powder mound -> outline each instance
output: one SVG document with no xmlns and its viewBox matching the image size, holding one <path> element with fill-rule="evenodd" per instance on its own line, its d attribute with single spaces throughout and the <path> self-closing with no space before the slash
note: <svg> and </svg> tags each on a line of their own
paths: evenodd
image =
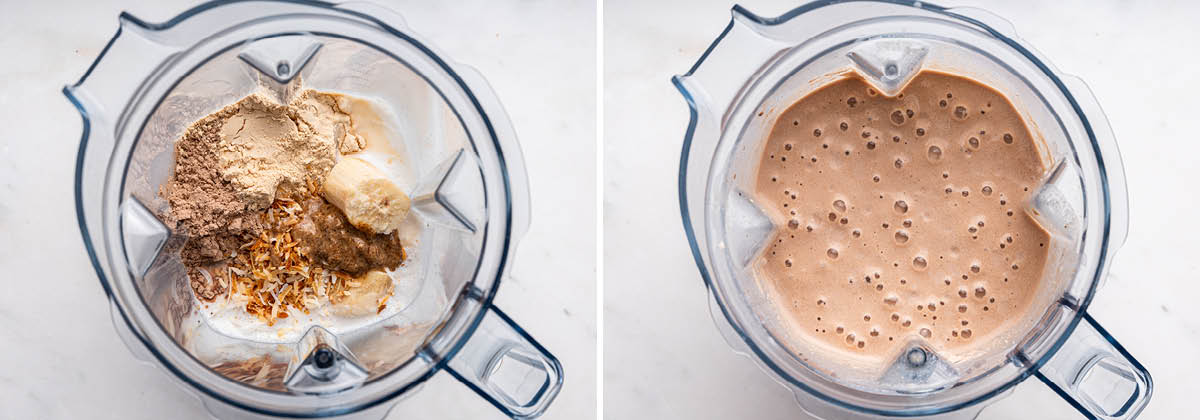
<svg viewBox="0 0 1200 420">
<path fill-rule="evenodd" d="M 218 296 L 225 294 L 229 287 L 228 279 L 225 275 L 225 270 L 212 270 L 205 268 L 190 268 L 188 271 L 189 282 L 191 287 L 198 298 L 207 301 L 212 301 Z"/>
<path fill-rule="evenodd" d="M 169 203 L 171 210 L 159 216 L 175 232 L 189 237 L 180 255 L 187 266 L 204 265 L 222 260 L 248 237 L 254 237 L 262 229 L 257 209 L 238 199 L 236 187 L 222 178 L 218 170 L 218 160 L 215 149 L 220 137 L 220 129 L 224 121 L 236 111 L 228 107 L 198 121 L 189 127 L 175 146 L 175 157 L 176 163 L 172 177 L 160 188 L 160 193 Z"/>
<path fill-rule="evenodd" d="M 236 111 L 224 120 L 220 129 L 220 139 L 216 147 L 222 178 L 227 180 L 237 189 L 239 198 L 254 208 L 266 208 L 277 196 L 284 196 L 305 191 L 308 180 L 318 184 L 332 167 L 338 154 L 360 149 L 361 137 L 348 134 L 351 126 L 350 116 L 341 110 L 336 99 L 327 94 L 305 90 L 286 106 L 275 103 L 264 95 L 252 94 L 235 104 Z"/>
<path fill-rule="evenodd" d="M 334 164 L 337 154 L 359 151 L 365 146 L 365 139 L 353 132 L 350 116 L 339 105 L 340 96 L 311 90 L 303 90 L 286 107 L 259 93 L 252 94 L 190 125 L 175 146 L 176 170 L 159 193 L 168 200 L 171 210 L 160 216 L 175 232 L 190 237 L 181 252 L 181 258 L 187 266 L 206 265 L 227 260 L 239 246 L 258 236 L 265 229 L 259 215 L 278 196 L 298 194 L 313 190 L 308 185 L 319 185 Z"/>
</svg>

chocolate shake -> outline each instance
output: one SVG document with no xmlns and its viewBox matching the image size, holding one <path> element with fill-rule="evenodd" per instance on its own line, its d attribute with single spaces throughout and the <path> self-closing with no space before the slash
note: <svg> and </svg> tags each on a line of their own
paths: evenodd
<svg viewBox="0 0 1200 420">
<path fill-rule="evenodd" d="M 894 358 L 904 344 L 919 336 L 944 357 L 963 356 L 1001 336 L 1021 318 L 1038 291 L 1049 245 L 1049 233 L 1024 209 L 1047 169 L 1043 155 L 1020 114 L 1002 93 L 971 79 L 923 70 L 896 97 L 883 96 L 857 75 L 849 75 L 820 88 L 794 103 L 779 116 L 765 144 L 756 179 L 756 199 L 779 226 L 755 264 L 761 282 L 800 337 L 833 355 L 886 363 Z"/>
</svg>

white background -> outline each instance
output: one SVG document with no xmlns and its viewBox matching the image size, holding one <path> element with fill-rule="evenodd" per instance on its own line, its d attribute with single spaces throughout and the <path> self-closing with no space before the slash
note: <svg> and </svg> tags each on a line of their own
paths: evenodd
<svg viewBox="0 0 1200 420">
<path fill-rule="evenodd" d="M 790 393 L 746 359 L 734 354 L 720 337 L 709 316 L 706 293 L 682 231 L 676 185 L 679 156 L 688 119 L 687 106 L 668 79 L 689 69 L 729 21 L 731 1 L 627 1 L 609 0 L 604 9 L 605 142 L 604 249 L 604 387 L 606 418 L 734 419 L 803 419 Z M 1110 119 L 1122 150 L 1130 192 L 1131 216 L 1129 240 L 1115 258 L 1112 275 L 1092 305 L 1092 315 L 1153 373 L 1155 392 L 1143 419 L 1194 418 L 1196 380 L 1200 373 L 1200 289 L 1196 283 L 1200 204 L 1195 171 L 1200 145 L 1196 132 L 1200 102 L 1195 52 L 1200 40 L 1200 5 L 1196 2 L 1045 1 L 945 2 L 983 7 L 1013 22 L 1018 33 L 1065 72 L 1080 76 L 1091 86 Z M 984 410 L 981 419 L 1076 419 L 1081 417 L 1037 380 L 1021 383 L 1009 397 Z M 761 16 L 777 16 L 802 2 L 745 0 L 742 4 Z"/>
<path fill-rule="evenodd" d="M 60 91 L 63 85 L 77 81 L 117 29 L 117 14 L 123 9 L 149 21 L 163 21 L 191 6 L 192 2 L 45 1 L 23 2 L 0 0 L 0 419 L 207 419 L 199 402 L 169 380 L 159 368 L 137 363 L 114 333 L 107 302 L 87 257 L 76 226 L 72 190 L 74 161 L 81 130 L 80 117 Z M 515 125 L 528 166 L 533 205 L 531 229 L 518 249 L 511 279 L 502 286 L 496 302 L 560 359 L 566 370 L 564 388 L 545 419 L 586 419 L 595 417 L 596 247 L 595 4 L 589 1 L 506 2 L 480 1 L 454 3 L 413 1 L 390 5 L 405 16 L 410 26 L 454 60 L 476 67 L 491 83 Z M 500 418 L 500 413 L 443 372 L 393 410 L 389 418 Z"/>
</svg>

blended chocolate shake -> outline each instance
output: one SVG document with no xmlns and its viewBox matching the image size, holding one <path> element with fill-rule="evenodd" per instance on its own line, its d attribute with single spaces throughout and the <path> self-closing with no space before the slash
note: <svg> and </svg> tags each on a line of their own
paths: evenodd
<svg viewBox="0 0 1200 420">
<path fill-rule="evenodd" d="M 780 226 L 756 263 L 761 282 L 801 337 L 836 356 L 850 356 L 887 363 L 912 339 L 921 336 L 944 357 L 954 358 L 1001 336 L 1026 312 L 1038 290 L 1050 243 L 1047 231 L 1024 209 L 1047 169 L 1041 152 L 1018 110 L 999 92 L 972 79 L 923 70 L 896 97 L 885 97 L 856 75 L 849 75 L 822 87 L 794 103 L 778 117 L 765 146 L 756 178 L 756 200 Z"/>
</svg>

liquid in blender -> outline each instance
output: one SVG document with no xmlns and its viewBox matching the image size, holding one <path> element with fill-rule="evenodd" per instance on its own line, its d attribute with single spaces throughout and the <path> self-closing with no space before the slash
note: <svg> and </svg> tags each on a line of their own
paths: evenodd
<svg viewBox="0 0 1200 420">
<path fill-rule="evenodd" d="M 1038 145 L 1019 111 L 997 90 L 965 77 L 925 69 L 894 97 L 884 96 L 853 72 L 804 96 L 779 115 L 763 149 L 756 180 L 756 199 L 779 226 L 755 263 L 759 279 L 794 332 L 825 355 L 877 370 L 887 367 L 912 340 L 921 340 L 949 361 L 966 359 L 1011 335 L 1010 331 L 1031 307 L 1040 284 L 1050 245 L 1048 232 L 1024 208 L 1047 169 Z"/>
</svg>

